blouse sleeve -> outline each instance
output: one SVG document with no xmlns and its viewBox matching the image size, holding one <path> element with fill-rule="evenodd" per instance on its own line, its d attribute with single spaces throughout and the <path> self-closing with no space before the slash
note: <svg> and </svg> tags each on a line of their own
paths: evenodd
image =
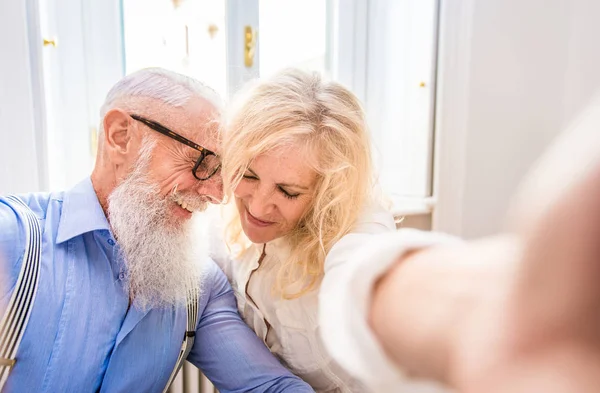
<svg viewBox="0 0 600 393">
<path fill-rule="evenodd" d="M 368 325 L 368 312 L 372 289 L 376 280 L 388 270 L 396 259 L 410 251 L 435 245 L 455 243 L 457 239 L 447 235 L 410 229 L 392 230 L 385 226 L 377 230 L 377 226 L 371 226 L 369 230 L 353 232 L 343 237 L 332 249 L 326 258 L 325 271 L 319 298 L 319 319 L 323 341 L 329 353 L 340 365 L 374 392 L 397 392 L 400 386 L 407 389 L 410 384 L 414 392 L 440 392 L 439 388 L 429 382 L 410 380 L 387 356 Z"/>
</svg>

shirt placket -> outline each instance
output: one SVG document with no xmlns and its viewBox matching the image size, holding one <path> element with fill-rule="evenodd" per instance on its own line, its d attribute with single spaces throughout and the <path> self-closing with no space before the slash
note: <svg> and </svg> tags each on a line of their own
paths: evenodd
<svg viewBox="0 0 600 393">
<path fill-rule="evenodd" d="M 254 313 L 260 316 L 263 325 L 261 331 L 262 334 L 260 336 L 263 341 L 266 345 L 268 335 L 271 329 L 270 323 L 268 322 L 252 297 L 249 293 L 248 290 L 253 274 L 258 271 L 266 255 L 265 251 L 266 245 L 265 244 L 256 264 L 249 272 L 246 281 L 245 279 L 244 293 L 247 300 L 246 307 L 251 307 Z"/>
</svg>

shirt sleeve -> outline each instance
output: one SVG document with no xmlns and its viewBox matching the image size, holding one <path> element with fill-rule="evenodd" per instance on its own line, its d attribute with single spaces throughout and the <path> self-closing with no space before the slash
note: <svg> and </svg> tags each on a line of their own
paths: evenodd
<svg viewBox="0 0 600 393">
<path fill-rule="evenodd" d="M 342 238 L 332 249 L 327 257 L 324 276 L 319 299 L 319 315 L 322 339 L 332 357 L 352 375 L 358 378 L 373 392 L 397 392 L 401 384 L 404 388 L 413 382 L 418 392 L 423 386 L 423 381 L 409 381 L 407 377 L 387 356 L 368 325 L 368 313 L 372 289 L 376 280 L 388 270 L 397 258 L 410 251 L 435 245 L 454 244 L 460 240 L 447 235 L 408 229 L 383 233 L 351 233 Z"/>
<path fill-rule="evenodd" d="M 8 302 L 8 299 L 19 275 L 21 265 L 25 249 L 25 237 L 24 228 L 17 214 L 6 201 L 0 197 L 0 304 L 5 307 Z"/>
<path fill-rule="evenodd" d="M 213 264 L 214 269 L 210 267 L 207 279 L 212 282 L 208 303 L 200 319 L 193 348 L 187 359 L 201 369 L 221 393 L 234 392 L 300 392 L 314 392 L 309 386 L 282 366 L 255 334 L 243 321 L 238 313 L 233 292 L 224 274 Z"/>
</svg>

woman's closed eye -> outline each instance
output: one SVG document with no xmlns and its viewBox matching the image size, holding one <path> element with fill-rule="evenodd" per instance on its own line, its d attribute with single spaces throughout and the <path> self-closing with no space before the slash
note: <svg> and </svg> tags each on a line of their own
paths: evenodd
<svg viewBox="0 0 600 393">
<path fill-rule="evenodd" d="M 281 185 L 276 185 L 277 190 L 286 198 L 290 199 L 294 199 L 298 198 L 301 194 L 302 193 L 295 193 L 288 190 Z M 260 180 L 257 175 L 250 171 L 244 173 L 243 178 L 244 179 L 248 181 L 256 181 Z"/>
<path fill-rule="evenodd" d="M 243 176 L 244 179 L 251 180 L 259 180 L 257 179 L 259 178 L 254 175 L 250 173 L 245 173 Z"/>
<path fill-rule="evenodd" d="M 279 191 L 283 194 L 283 196 L 289 199 L 296 199 L 299 195 L 300 197 L 300 193 L 292 193 L 288 191 L 286 191 L 283 187 L 279 186 L 278 187 Z"/>
</svg>

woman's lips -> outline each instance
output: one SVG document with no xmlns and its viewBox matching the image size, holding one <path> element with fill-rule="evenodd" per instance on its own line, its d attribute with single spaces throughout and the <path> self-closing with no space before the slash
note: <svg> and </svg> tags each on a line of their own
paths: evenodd
<svg viewBox="0 0 600 393">
<path fill-rule="evenodd" d="M 248 222 L 255 226 L 262 227 L 266 227 L 274 224 L 274 222 L 266 221 L 261 220 L 255 217 L 246 209 L 246 218 Z"/>
</svg>

